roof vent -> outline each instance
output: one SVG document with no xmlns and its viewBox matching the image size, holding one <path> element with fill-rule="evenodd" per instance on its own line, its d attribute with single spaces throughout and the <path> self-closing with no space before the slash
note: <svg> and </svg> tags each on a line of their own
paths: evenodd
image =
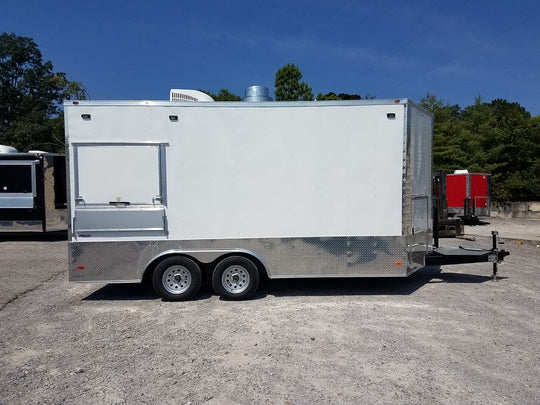
<svg viewBox="0 0 540 405">
<path fill-rule="evenodd" d="M 170 89 L 170 101 L 193 102 L 212 102 L 215 100 L 205 93 L 196 90 L 182 89 Z"/>
<path fill-rule="evenodd" d="M 18 151 L 16 148 L 9 146 L 4 145 L 0 145 L 0 153 L 18 153 Z"/>
<path fill-rule="evenodd" d="M 249 102 L 263 102 L 272 101 L 272 97 L 269 97 L 269 89 L 263 86 L 259 86 L 255 85 L 256 86 L 251 86 L 246 88 L 245 92 L 245 96 L 242 101 Z"/>
</svg>

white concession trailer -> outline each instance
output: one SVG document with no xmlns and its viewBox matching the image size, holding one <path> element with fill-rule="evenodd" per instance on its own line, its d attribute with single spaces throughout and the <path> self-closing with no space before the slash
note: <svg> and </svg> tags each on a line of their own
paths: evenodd
<svg viewBox="0 0 540 405">
<path fill-rule="evenodd" d="M 66 164 L 65 155 L 61 154 L 38 151 L 31 151 L 27 153 L 19 153 L 15 148 L 0 145 L 0 234 L 15 233 L 27 233 L 64 232 L 68 229 L 67 220 L 66 187 Z"/>
<path fill-rule="evenodd" d="M 69 277 L 70 281 L 115 283 L 138 282 L 149 276 L 156 291 L 164 299 L 182 300 L 194 297 L 204 279 L 210 280 L 217 293 L 231 299 L 246 298 L 253 294 L 263 273 L 272 278 L 355 277 L 406 277 L 425 265 L 425 258 L 432 250 L 431 169 L 432 157 L 432 116 L 407 99 L 317 102 L 76 101 L 64 103 L 68 147 L 70 232 L 69 241 Z"/>
</svg>

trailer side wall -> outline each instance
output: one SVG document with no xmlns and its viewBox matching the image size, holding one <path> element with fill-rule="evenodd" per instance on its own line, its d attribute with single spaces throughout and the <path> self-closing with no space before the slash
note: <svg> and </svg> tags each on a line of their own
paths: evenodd
<svg viewBox="0 0 540 405">
<path fill-rule="evenodd" d="M 403 105 L 343 106 L 276 107 L 274 102 L 271 107 L 238 107 L 199 105 L 177 107 L 117 106 L 99 106 L 77 107 L 80 111 L 91 115 L 91 120 L 82 120 L 80 114 L 69 115 L 70 143 L 121 141 L 125 143 L 165 142 L 167 227 L 168 239 L 225 239 L 266 237 L 377 236 L 402 236 L 403 144 L 405 136 Z M 87 203 L 103 203 L 104 208 L 117 198 L 129 201 L 144 194 L 148 203 L 159 188 L 157 153 L 142 151 L 134 145 L 102 145 L 79 147 L 77 170 L 73 175 L 72 188 L 81 191 L 80 197 Z M 179 116 L 178 121 L 170 121 L 169 115 Z M 388 112 L 396 115 L 396 119 L 387 119 Z M 94 200 L 82 192 L 87 190 Z"/>
<path fill-rule="evenodd" d="M 431 198 L 431 116 L 407 101 L 384 100 L 346 103 L 230 103 L 122 102 L 114 103 L 82 102 L 77 105 L 65 104 L 66 128 L 69 145 L 71 205 L 70 280 L 122 282 L 139 280 L 152 261 L 169 254 L 185 254 L 209 265 L 226 253 L 246 254 L 258 259 L 272 278 L 297 277 L 406 276 L 424 265 L 423 256 L 430 250 Z"/>
</svg>

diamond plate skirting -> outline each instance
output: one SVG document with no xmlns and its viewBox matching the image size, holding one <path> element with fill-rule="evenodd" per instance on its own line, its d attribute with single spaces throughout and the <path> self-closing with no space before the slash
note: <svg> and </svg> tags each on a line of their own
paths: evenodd
<svg viewBox="0 0 540 405">
<path fill-rule="evenodd" d="M 270 278 L 343 277 L 403 277 L 409 275 L 423 265 L 424 245 L 420 252 L 407 244 L 407 237 L 394 236 L 390 237 L 356 237 L 300 238 L 244 239 L 234 240 L 154 241 L 82 242 L 69 242 L 69 281 L 123 282 L 140 281 L 148 265 L 161 256 L 172 253 L 180 253 L 190 256 L 202 263 L 212 263 L 224 255 L 233 252 L 252 255 L 263 264 Z"/>
</svg>

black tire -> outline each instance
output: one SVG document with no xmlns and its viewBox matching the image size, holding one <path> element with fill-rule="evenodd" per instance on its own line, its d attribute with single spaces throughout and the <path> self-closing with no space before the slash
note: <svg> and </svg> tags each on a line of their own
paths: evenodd
<svg viewBox="0 0 540 405">
<path fill-rule="evenodd" d="M 172 301 L 182 301 L 190 299 L 198 293 L 202 283 L 202 277 L 201 270 L 197 263 L 186 257 L 178 256 L 167 258 L 160 262 L 155 269 L 152 277 L 153 287 L 156 293 L 165 300 Z"/>
<path fill-rule="evenodd" d="M 246 257 L 240 256 L 230 256 L 220 261 L 216 266 L 212 275 L 212 284 L 215 292 L 223 298 L 233 300 L 240 300 L 248 298 L 252 296 L 258 288 L 260 277 L 258 269 L 256 265 Z"/>
</svg>

